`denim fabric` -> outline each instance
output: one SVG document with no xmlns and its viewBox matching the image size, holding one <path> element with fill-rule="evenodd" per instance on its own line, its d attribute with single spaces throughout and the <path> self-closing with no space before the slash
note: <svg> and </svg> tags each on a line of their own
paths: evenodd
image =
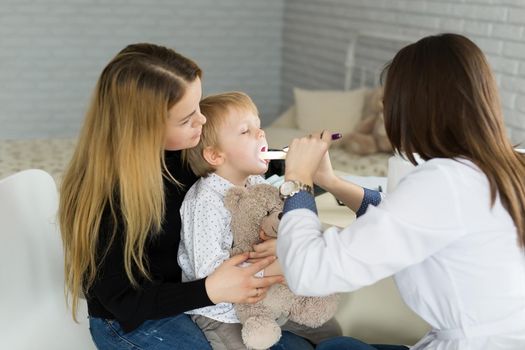
<svg viewBox="0 0 525 350">
<path fill-rule="evenodd" d="M 283 331 L 280 339 L 278 343 L 271 347 L 271 350 L 313 350 L 314 346 L 309 342 L 305 339 L 299 336 L 287 331 Z"/>
<path fill-rule="evenodd" d="M 99 350 L 136 350 L 145 349 L 166 350 L 171 349 L 175 350 L 190 349 L 195 349 L 212 350 L 208 342 L 201 330 L 193 323 L 189 316 L 185 314 L 179 314 L 177 316 L 155 320 L 149 320 L 144 322 L 141 326 L 129 333 L 124 333 L 122 329 L 117 321 L 90 317 L 90 331 L 94 342 Z"/>
<path fill-rule="evenodd" d="M 315 348 L 318 350 L 408 350 L 409 348 L 405 346 L 397 345 L 370 345 L 362 342 L 356 339 L 349 337 L 334 337 L 336 338 L 329 339 L 322 342 Z"/>
<path fill-rule="evenodd" d="M 150 320 L 143 323 L 140 327 L 129 333 L 124 333 L 122 329 L 117 321 L 90 317 L 89 321 L 92 338 L 95 344 L 99 350 L 141 350 L 145 349 L 166 350 L 211 350 L 209 343 L 200 329 L 193 322 L 187 314 L 181 314 L 176 316 L 157 320 Z M 279 342 L 270 349 L 274 350 L 313 350 L 314 348 L 308 341 L 294 334 L 284 331 Z"/>
</svg>

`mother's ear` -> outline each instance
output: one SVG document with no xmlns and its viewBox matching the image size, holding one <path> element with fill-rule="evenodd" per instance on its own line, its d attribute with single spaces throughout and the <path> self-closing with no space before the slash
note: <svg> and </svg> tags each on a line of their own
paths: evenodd
<svg viewBox="0 0 525 350">
<path fill-rule="evenodd" d="M 230 188 L 226 194 L 224 200 L 225 207 L 231 212 L 237 211 L 239 209 L 241 200 L 247 193 L 247 189 L 244 187 L 239 187 L 235 186 L 235 187 Z"/>
</svg>

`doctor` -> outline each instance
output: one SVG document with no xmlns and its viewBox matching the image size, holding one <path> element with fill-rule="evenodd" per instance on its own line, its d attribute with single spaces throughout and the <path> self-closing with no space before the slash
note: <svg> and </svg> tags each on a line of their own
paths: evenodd
<svg viewBox="0 0 525 350">
<path fill-rule="evenodd" d="M 488 64 L 480 49 L 468 39 L 460 35 L 443 34 L 424 38 L 402 49 L 387 67 L 384 97 L 384 114 L 387 133 L 395 150 L 406 154 L 414 165 L 413 152 L 426 161 L 401 181 L 395 191 L 383 199 L 378 194 L 342 180 L 333 174 L 327 152 L 330 141 L 330 132 L 294 140 L 287 155 L 285 181 L 280 190 L 286 200 L 277 243 L 277 253 L 291 289 L 301 295 L 318 296 L 338 292 L 349 292 L 393 275 L 403 298 L 410 308 L 434 328 L 411 349 L 453 350 L 457 349 L 496 350 L 525 350 L 525 158 L 514 150 L 506 135 L 496 84 Z M 360 216 L 352 225 L 341 230 L 333 227 L 322 233 L 311 189 L 313 181 L 328 190 L 354 210 Z M 326 340 L 317 349 L 408 349 L 403 346 L 369 345 L 352 338 L 344 337 Z"/>
</svg>

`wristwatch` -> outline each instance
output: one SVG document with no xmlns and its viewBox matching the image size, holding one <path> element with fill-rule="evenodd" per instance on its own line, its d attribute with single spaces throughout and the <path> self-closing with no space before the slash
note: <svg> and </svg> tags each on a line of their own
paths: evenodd
<svg viewBox="0 0 525 350">
<path fill-rule="evenodd" d="M 280 185 L 279 190 L 280 197 L 284 200 L 290 197 L 291 197 L 301 191 L 306 191 L 313 195 L 314 195 L 313 189 L 311 185 L 304 184 L 299 181 L 295 180 L 287 180 Z"/>
</svg>

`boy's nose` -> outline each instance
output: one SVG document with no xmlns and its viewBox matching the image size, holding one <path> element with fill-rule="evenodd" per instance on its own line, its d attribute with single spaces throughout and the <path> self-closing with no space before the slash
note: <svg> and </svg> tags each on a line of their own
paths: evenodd
<svg viewBox="0 0 525 350">
<path fill-rule="evenodd" d="M 265 133 L 264 130 L 260 129 L 259 130 L 259 131 L 257 135 L 259 138 L 264 137 L 265 137 Z"/>
</svg>

